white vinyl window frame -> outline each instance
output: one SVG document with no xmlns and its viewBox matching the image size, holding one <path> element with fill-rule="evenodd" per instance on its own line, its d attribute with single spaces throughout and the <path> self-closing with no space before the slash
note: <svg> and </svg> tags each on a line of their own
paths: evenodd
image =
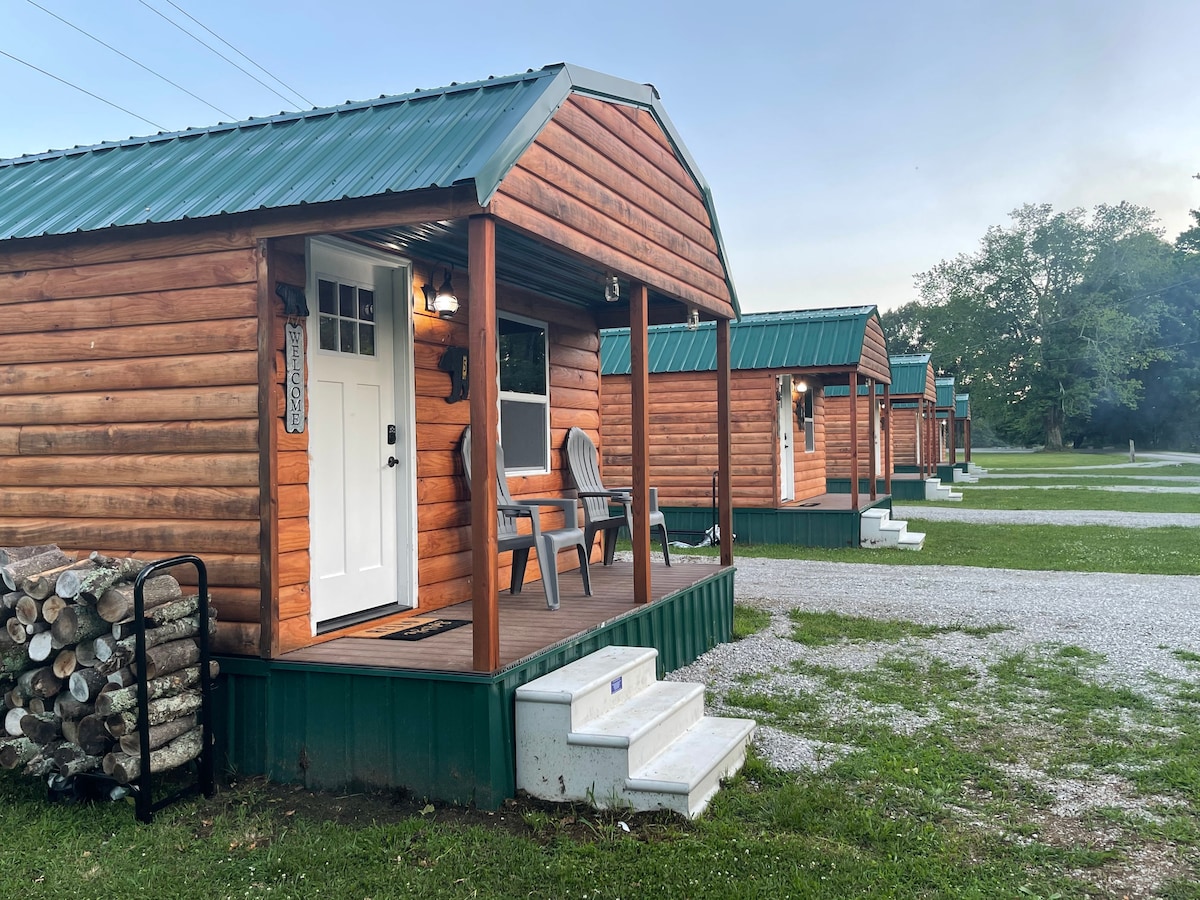
<svg viewBox="0 0 1200 900">
<path fill-rule="evenodd" d="M 810 453 L 815 452 L 814 402 L 815 387 L 811 385 L 801 396 L 802 422 L 804 445 L 804 453 Z"/>
<path fill-rule="evenodd" d="M 549 328 L 547 322 L 507 312 L 500 312 L 497 317 L 498 381 L 499 423 L 501 444 L 504 449 L 506 474 L 521 475 L 546 474 L 550 472 L 550 395 L 549 372 Z M 501 331 L 500 323 L 507 320 L 520 323 L 541 330 L 543 343 L 543 366 L 542 381 L 544 393 L 505 390 L 503 371 L 502 351 L 500 347 Z M 515 410 L 514 404 L 542 409 L 541 424 L 537 431 L 540 447 L 533 447 L 540 458 L 537 465 L 528 464 L 528 446 L 519 449 L 508 446 L 516 439 L 516 435 L 531 436 L 528 427 L 513 429 L 506 435 L 504 411 L 507 403 L 510 410 Z M 510 457 L 526 462 L 509 463 Z"/>
</svg>

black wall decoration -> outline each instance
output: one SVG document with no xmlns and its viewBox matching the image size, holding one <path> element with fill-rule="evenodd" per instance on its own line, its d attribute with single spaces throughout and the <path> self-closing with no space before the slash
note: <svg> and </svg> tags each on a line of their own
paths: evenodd
<svg viewBox="0 0 1200 900">
<path fill-rule="evenodd" d="M 451 393 L 444 399 L 448 404 L 468 399 L 469 384 L 468 379 L 468 349 L 464 347 L 450 346 L 442 355 L 439 361 L 438 369 L 449 373 L 451 380 Z"/>
<path fill-rule="evenodd" d="M 282 299 L 284 306 L 284 315 L 289 318 L 303 318 L 309 315 L 305 293 L 302 287 L 277 281 L 275 293 Z"/>
</svg>

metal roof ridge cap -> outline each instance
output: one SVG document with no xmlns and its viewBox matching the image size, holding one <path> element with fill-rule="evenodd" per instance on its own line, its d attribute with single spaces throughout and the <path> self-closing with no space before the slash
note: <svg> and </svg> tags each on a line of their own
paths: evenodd
<svg viewBox="0 0 1200 900">
<path fill-rule="evenodd" d="M 515 127 L 510 130 L 509 137 L 526 133 L 510 147 L 504 142 L 489 162 L 480 167 L 475 178 L 477 200 L 481 208 L 486 207 L 514 165 L 537 138 L 571 93 L 571 78 L 569 68 L 564 62 L 539 69 L 538 78 L 548 77 L 554 71 L 549 83 L 543 88 L 540 100 L 532 104 Z"/>
</svg>

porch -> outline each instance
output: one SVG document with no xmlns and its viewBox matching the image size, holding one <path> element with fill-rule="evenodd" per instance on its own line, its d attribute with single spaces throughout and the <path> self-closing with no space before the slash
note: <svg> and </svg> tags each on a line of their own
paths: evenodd
<svg viewBox="0 0 1200 900">
<path fill-rule="evenodd" d="M 427 798 L 494 808 L 515 794 L 514 695 L 518 686 L 608 645 L 656 647 L 661 675 L 686 664 L 732 636 L 734 567 L 683 560 L 670 567 L 653 564 L 651 602 L 633 603 L 634 566 L 631 561 L 592 567 L 593 597 L 584 597 L 576 579 L 564 572 L 561 609 L 549 612 L 540 583 L 528 584 L 520 595 L 499 594 L 500 667 L 494 672 L 472 672 L 473 623 L 415 641 L 348 635 L 288 653 L 275 660 L 222 657 L 216 728 L 219 750 L 229 771 L 325 790 L 402 789 Z M 437 618 L 473 620 L 472 602 L 466 601 L 431 613 Z"/>
<path fill-rule="evenodd" d="M 864 490 L 859 496 L 858 510 L 854 508 L 852 494 L 829 492 L 786 503 L 776 508 L 734 506 L 733 512 L 733 530 L 738 544 L 777 544 L 822 547 L 858 547 L 861 537 L 861 515 L 864 510 L 875 508 L 891 509 L 893 496 L 881 493 L 872 501 Z M 674 539 L 675 535 L 698 534 L 713 526 L 712 508 L 664 507 L 668 529 Z"/>
</svg>

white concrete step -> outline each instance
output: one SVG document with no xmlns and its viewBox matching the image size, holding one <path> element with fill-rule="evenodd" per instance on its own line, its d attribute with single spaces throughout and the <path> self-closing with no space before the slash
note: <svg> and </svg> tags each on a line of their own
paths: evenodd
<svg viewBox="0 0 1200 900">
<path fill-rule="evenodd" d="M 926 534 L 918 532 L 905 532 L 896 545 L 901 549 L 916 550 L 922 550 L 925 540 Z"/>
<path fill-rule="evenodd" d="M 963 496 L 960 492 L 955 492 L 947 485 L 943 485 L 940 478 L 927 478 L 925 481 L 925 499 L 929 501 L 961 501 Z"/>
<path fill-rule="evenodd" d="M 562 720 L 559 726 L 563 732 L 579 729 L 592 720 L 609 712 L 657 681 L 657 652 L 654 648 L 611 646 L 597 651 L 517 688 L 517 697 L 536 702 L 552 711 L 557 707 Z"/>
<path fill-rule="evenodd" d="M 906 549 L 922 549 L 925 535 L 915 532 L 915 538 L 909 536 L 907 521 L 892 519 L 890 510 L 883 508 L 872 508 L 862 512 L 860 519 L 860 546 L 869 548 L 874 547 L 900 547 Z"/>
<path fill-rule="evenodd" d="M 754 723 L 749 720 L 723 720 L 703 716 L 704 685 L 655 680 L 656 650 L 650 648 L 608 647 L 523 685 L 516 690 L 515 734 L 517 787 L 541 799 L 588 802 L 599 807 L 672 808 L 690 817 L 700 814 L 721 778 L 740 767 Z"/>
<path fill-rule="evenodd" d="M 706 717 L 645 766 L 635 770 L 625 782 L 626 794 L 633 808 L 638 810 L 671 809 L 689 818 L 700 815 L 719 788 L 721 780 L 737 772 L 744 762 L 746 749 L 755 728 L 755 721 L 746 719 Z"/>
<path fill-rule="evenodd" d="M 619 768 L 616 777 L 623 779 L 629 771 L 643 766 L 660 753 L 673 741 L 702 719 L 704 706 L 704 686 L 699 684 L 676 682 L 655 682 L 620 706 L 567 735 L 568 745 L 578 748 L 579 758 L 594 761 L 597 771 L 616 755 Z"/>
</svg>

